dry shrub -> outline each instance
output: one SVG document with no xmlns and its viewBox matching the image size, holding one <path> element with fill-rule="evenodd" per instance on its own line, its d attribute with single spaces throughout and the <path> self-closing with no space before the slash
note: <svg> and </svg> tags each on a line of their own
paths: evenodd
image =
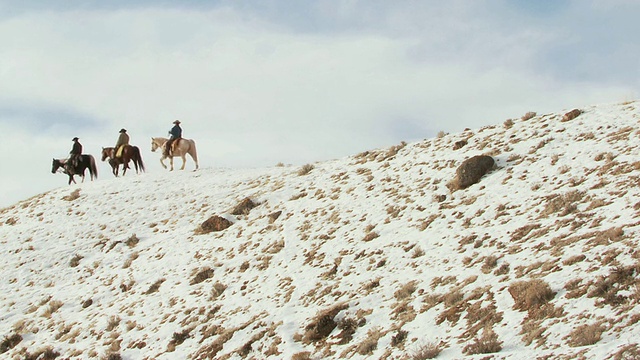
<svg viewBox="0 0 640 360">
<path fill-rule="evenodd" d="M 45 310 L 42 316 L 48 318 L 55 312 L 62 307 L 64 303 L 62 301 L 54 300 L 50 300 L 48 306 Z"/>
<path fill-rule="evenodd" d="M 190 284 L 191 285 L 199 284 L 200 283 L 214 276 L 214 270 L 208 267 L 206 267 L 197 272 L 197 274 L 191 279 Z"/>
<path fill-rule="evenodd" d="M 514 121 L 512 119 L 509 119 L 505 120 L 504 124 L 503 124 L 506 129 L 507 129 L 511 128 L 514 124 Z"/>
<path fill-rule="evenodd" d="M 307 344 L 325 339 L 337 326 L 337 324 L 334 318 L 339 312 L 349 307 L 347 303 L 341 303 L 343 304 L 338 304 L 328 309 L 319 312 L 305 328 L 305 332 L 302 338 L 303 343 Z"/>
<path fill-rule="evenodd" d="M 468 355 L 496 353 L 502 350 L 502 343 L 499 339 L 496 333 L 490 328 L 485 328 L 482 337 L 476 338 L 474 342 L 464 347 L 463 352 Z"/>
<path fill-rule="evenodd" d="M 68 195 L 61 198 L 64 200 L 68 201 L 72 201 L 78 199 L 80 196 L 80 188 L 76 189 Z"/>
<path fill-rule="evenodd" d="M 551 289 L 547 283 L 539 279 L 535 279 L 530 281 L 519 281 L 514 283 L 509 286 L 508 291 L 514 300 L 514 304 L 513 308 L 516 310 L 527 311 L 532 311 L 547 303 L 554 298 L 555 294 Z"/>
<path fill-rule="evenodd" d="M 397 347 L 405 342 L 408 335 L 408 331 L 407 331 L 400 329 L 396 332 L 396 334 L 392 336 L 391 343 L 392 347 Z"/>
<path fill-rule="evenodd" d="M 245 198 L 237 205 L 236 206 L 231 212 L 232 215 L 248 215 L 252 209 L 256 207 L 258 205 L 249 198 Z"/>
<path fill-rule="evenodd" d="M 69 266 L 72 267 L 77 267 L 79 264 L 81 259 L 83 259 L 83 256 L 76 254 L 70 261 Z"/>
<path fill-rule="evenodd" d="M 216 282 L 213 286 L 213 288 L 211 294 L 211 298 L 214 299 L 220 296 L 226 290 L 227 286 L 219 282 Z"/>
<path fill-rule="evenodd" d="M 485 257 L 481 271 L 486 274 L 490 273 L 497 265 L 498 259 L 496 256 L 492 255 Z"/>
<path fill-rule="evenodd" d="M 140 241 L 136 234 L 132 234 L 125 242 L 125 243 L 128 247 L 132 247 L 136 246 L 139 242 Z"/>
<path fill-rule="evenodd" d="M 169 343 L 167 347 L 167 351 L 170 352 L 174 351 L 176 347 L 183 343 L 184 341 L 190 337 L 190 329 L 186 329 L 180 332 L 174 332 L 172 336 L 172 340 Z"/>
<path fill-rule="evenodd" d="M 599 276 L 591 285 L 592 290 L 588 293 L 588 297 L 598 297 L 602 298 L 604 303 L 615 307 L 616 306 L 626 303 L 629 297 L 617 294 L 620 291 L 630 291 L 640 286 L 640 280 L 637 279 L 638 274 L 640 274 L 640 264 L 624 267 L 617 267 L 612 270 L 609 275 L 603 276 Z"/>
<path fill-rule="evenodd" d="M 6 336 L 0 344 L 0 354 L 4 353 L 8 351 L 18 345 L 22 340 L 23 339 L 21 335 L 17 334 L 13 334 L 9 336 Z"/>
<path fill-rule="evenodd" d="M 416 290 L 416 283 L 418 283 L 414 280 L 409 282 L 404 285 L 394 293 L 394 297 L 398 300 L 404 300 L 410 297 Z"/>
<path fill-rule="evenodd" d="M 574 190 L 561 195 L 552 195 L 547 197 L 547 202 L 543 210 L 539 216 L 544 217 L 556 213 L 560 213 L 560 216 L 564 216 L 569 214 L 575 212 L 577 208 L 576 203 L 582 200 L 585 196 L 585 192 Z"/>
<path fill-rule="evenodd" d="M 303 176 L 308 174 L 315 168 L 314 165 L 310 164 L 305 164 L 299 169 L 297 173 L 299 176 Z"/>
<path fill-rule="evenodd" d="M 106 331 L 112 331 L 116 329 L 119 325 L 121 321 L 121 319 L 119 316 L 115 315 L 109 317 L 106 329 Z"/>
<path fill-rule="evenodd" d="M 592 345 L 600 341 L 602 334 L 605 330 L 601 323 L 595 323 L 597 324 L 585 325 L 581 325 L 576 328 L 569 334 L 568 339 L 568 343 L 570 347 L 576 347 Z"/>
<path fill-rule="evenodd" d="M 583 254 L 579 254 L 581 255 L 576 255 L 564 260 L 563 263 L 563 265 L 568 266 L 572 265 L 576 263 L 584 261 L 586 258 L 587 257 Z"/>
<path fill-rule="evenodd" d="M 619 351 L 613 354 L 612 360 L 625 360 L 640 359 L 640 345 L 636 343 L 637 344 L 629 344 L 621 347 Z"/>
<path fill-rule="evenodd" d="M 24 360 L 53 360 L 60 356 L 60 353 L 54 350 L 52 346 L 47 346 L 47 347 L 37 350 L 36 351 L 36 352 L 32 354 L 28 352 L 27 351 L 24 355 Z"/>
<path fill-rule="evenodd" d="M 508 274 L 510 269 L 510 265 L 507 263 L 503 263 L 500 267 L 493 272 L 494 275 L 499 276 Z"/>
<path fill-rule="evenodd" d="M 368 242 L 373 240 L 374 239 L 379 237 L 380 236 L 377 232 L 373 231 L 371 232 L 369 232 L 363 239 L 364 242 Z"/>
<path fill-rule="evenodd" d="M 311 352 L 307 351 L 303 351 L 305 352 L 299 352 L 292 355 L 291 360 L 310 360 L 312 359 L 311 354 Z"/>
<path fill-rule="evenodd" d="M 367 334 L 367 338 L 362 341 L 356 348 L 356 352 L 361 355 L 369 355 L 373 353 L 373 351 L 377 349 L 378 341 L 383 334 L 380 328 L 376 327 L 369 330 Z"/>
<path fill-rule="evenodd" d="M 536 112 L 528 112 L 522 116 L 521 119 L 522 121 L 526 121 L 531 119 L 537 115 Z"/>
<path fill-rule="evenodd" d="M 166 279 L 162 278 L 158 280 L 153 284 L 152 284 L 146 292 L 143 293 L 146 295 L 148 295 L 158 291 L 160 287 L 162 284 Z"/>
<path fill-rule="evenodd" d="M 429 342 L 429 343 L 418 345 L 415 350 L 411 351 L 410 358 L 412 360 L 419 360 L 434 359 L 440 354 L 444 347 L 444 343 L 440 342 L 441 343 L 435 343 Z"/>
<path fill-rule="evenodd" d="M 355 333 L 358 327 L 364 325 L 364 322 L 361 323 L 354 319 L 350 318 L 346 318 L 338 322 L 337 327 L 342 331 L 336 336 L 339 340 L 338 344 L 343 345 L 348 343 L 352 340 Z"/>
</svg>

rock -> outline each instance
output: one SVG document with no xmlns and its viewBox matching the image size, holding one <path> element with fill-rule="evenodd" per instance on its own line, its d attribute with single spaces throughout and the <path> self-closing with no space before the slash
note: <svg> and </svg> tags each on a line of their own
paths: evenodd
<svg viewBox="0 0 640 360">
<path fill-rule="evenodd" d="M 564 115 L 562 119 L 563 122 L 569 121 L 574 119 L 583 113 L 582 112 L 582 111 L 578 109 L 575 109 L 565 114 Z"/>
<path fill-rule="evenodd" d="M 465 140 L 461 140 L 454 143 L 453 150 L 458 150 L 467 145 L 467 141 Z"/>
<path fill-rule="evenodd" d="M 454 190 L 466 188 L 478 182 L 482 176 L 483 176 L 492 168 L 495 163 L 494 159 L 490 156 L 486 155 L 477 155 L 466 160 L 456 169 L 456 177 L 452 183 Z"/>
<path fill-rule="evenodd" d="M 199 229 L 195 231 L 200 234 L 204 234 L 212 232 L 222 231 L 230 227 L 232 224 L 230 221 L 220 216 L 214 215 L 202 223 Z"/>
</svg>

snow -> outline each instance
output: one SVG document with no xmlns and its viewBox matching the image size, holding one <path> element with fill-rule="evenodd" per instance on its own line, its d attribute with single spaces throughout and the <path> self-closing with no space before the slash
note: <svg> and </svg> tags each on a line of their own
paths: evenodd
<svg viewBox="0 0 640 360">
<path fill-rule="evenodd" d="M 494 358 L 526 359 L 544 356 L 602 358 L 640 353 L 638 230 L 640 164 L 637 160 L 640 111 L 636 102 L 585 107 L 580 117 L 562 122 L 563 111 L 513 121 L 313 164 L 313 170 L 302 176 L 294 166 L 252 169 L 205 168 L 200 170 L 148 173 L 61 187 L 0 210 L 0 244 L 2 252 L 0 292 L 0 340 L 19 334 L 21 342 L 0 348 L 5 358 L 20 359 L 49 350 L 64 358 L 191 359 L 417 358 L 422 346 L 440 344 L 439 359 L 484 358 L 487 354 L 469 354 L 467 347 L 482 337 L 485 327 L 494 331 L 501 346 Z M 462 160 L 481 154 L 492 155 L 497 165 L 476 184 L 454 192 L 448 186 Z M 518 309 L 509 288 L 518 282 L 540 280 L 554 292 L 553 297 L 526 310 Z M 306 327 L 333 308 L 338 328 L 316 341 L 308 340 Z M 227 218 L 234 224 L 224 231 L 199 234 L 199 225 L 215 214 Z M 602 332 L 593 344 L 575 344 L 577 328 Z M 231 210 L 246 197 L 258 205 L 245 215 L 231 215 Z M 347 324 L 356 324 L 352 339 L 339 342 Z M 197 283 L 196 275 L 210 268 L 214 275 Z M 633 269 L 630 279 L 615 275 L 623 269 Z M 459 150 L 452 149 L 460 139 L 468 142 Z"/>
</svg>

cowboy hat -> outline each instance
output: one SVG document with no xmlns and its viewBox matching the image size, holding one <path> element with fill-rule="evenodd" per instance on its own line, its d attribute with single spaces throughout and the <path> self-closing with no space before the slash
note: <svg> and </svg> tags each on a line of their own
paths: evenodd
<svg viewBox="0 0 640 360">
<path fill-rule="evenodd" d="M 172 123 L 175 124 L 179 124 L 182 123 L 178 120 L 176 120 Z"/>
<path fill-rule="evenodd" d="M 127 131 L 127 130 L 123 128 L 118 132 L 123 133 Z"/>
<path fill-rule="evenodd" d="M 74 137 L 72 140 L 72 141 L 76 141 L 79 140 L 78 137 Z"/>
</svg>

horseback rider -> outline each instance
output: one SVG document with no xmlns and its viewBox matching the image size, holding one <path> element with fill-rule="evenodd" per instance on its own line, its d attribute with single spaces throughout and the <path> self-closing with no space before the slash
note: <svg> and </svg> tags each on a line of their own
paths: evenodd
<svg viewBox="0 0 640 360">
<path fill-rule="evenodd" d="M 114 157 L 117 158 L 121 158 L 125 146 L 130 144 L 129 143 L 129 136 L 126 132 L 126 129 L 122 128 L 119 132 L 120 134 L 118 138 L 117 142 L 115 146 L 115 150 Z"/>
<path fill-rule="evenodd" d="M 71 151 L 70 152 L 70 159 L 69 157 L 70 162 L 74 169 L 77 168 L 79 163 L 82 152 L 82 146 L 79 142 L 79 141 L 78 137 L 74 137 L 72 140 L 74 143 Z"/>
<path fill-rule="evenodd" d="M 164 156 L 166 157 L 170 156 L 170 152 L 172 144 L 175 140 L 180 139 L 182 136 L 182 130 L 180 126 L 180 120 L 176 120 L 172 123 L 174 124 L 173 128 L 168 132 L 170 136 L 166 144 L 164 151 Z"/>
</svg>

